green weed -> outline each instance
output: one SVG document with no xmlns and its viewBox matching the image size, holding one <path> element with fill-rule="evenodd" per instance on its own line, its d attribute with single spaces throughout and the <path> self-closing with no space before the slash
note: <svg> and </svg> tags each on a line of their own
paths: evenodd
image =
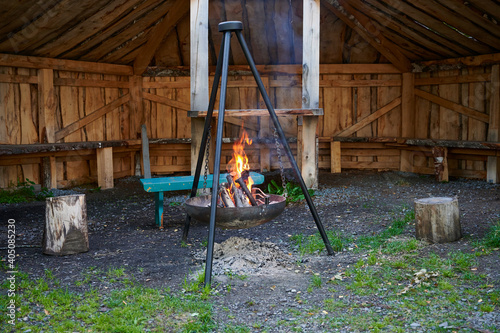
<svg viewBox="0 0 500 333">
<path fill-rule="evenodd" d="M 42 188 L 42 190 L 37 194 L 34 187 L 35 183 L 27 178 L 26 177 L 26 181 L 18 181 L 17 186 L 13 186 L 13 188 L 5 190 L 6 189 L 0 189 L 0 203 L 15 203 L 37 201 L 42 201 L 49 197 L 53 197 L 53 193 L 46 188 Z"/>
<path fill-rule="evenodd" d="M 305 196 L 300 185 L 292 182 L 287 182 L 285 187 L 287 192 L 287 199 L 286 197 L 287 202 L 295 202 L 300 201 L 305 199 Z M 279 185 L 276 181 L 272 180 L 268 185 L 268 194 L 284 195 L 284 191 L 283 186 Z M 315 191 L 309 188 L 308 192 L 311 197 L 314 196 Z"/>
</svg>

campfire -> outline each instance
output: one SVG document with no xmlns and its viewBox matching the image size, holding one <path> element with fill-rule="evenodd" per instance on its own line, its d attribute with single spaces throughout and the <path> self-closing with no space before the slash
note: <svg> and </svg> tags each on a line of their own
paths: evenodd
<svg viewBox="0 0 500 333">
<path fill-rule="evenodd" d="M 272 194 L 266 194 L 258 188 L 253 186 L 254 182 L 251 176 L 249 161 L 245 151 L 245 146 L 250 146 L 252 142 L 247 133 L 243 129 L 241 137 L 233 146 L 233 152 L 231 160 L 227 164 L 227 173 L 225 176 L 225 181 L 221 181 L 217 190 L 217 202 L 216 223 L 218 227 L 229 229 L 236 229 L 247 228 L 259 225 L 269 221 L 276 217 L 284 210 L 286 203 L 285 197 Z M 209 222 L 210 218 L 211 202 L 211 195 L 205 195 L 191 198 L 186 201 L 186 210 L 191 217 L 204 222 Z"/>
<path fill-rule="evenodd" d="M 257 190 L 256 188 L 252 194 L 252 186 L 254 183 L 249 173 L 250 167 L 249 168 L 248 158 L 244 150 L 246 145 L 251 145 L 252 141 L 248 136 L 247 132 L 243 129 L 241 138 L 233 145 L 233 155 L 227 166 L 228 173 L 226 177 L 227 183 L 221 183 L 218 192 L 218 207 L 224 207 L 228 208 L 233 207 L 244 207 L 257 206 L 258 202 L 256 198 Z M 265 195 L 263 203 L 265 203 Z"/>
</svg>

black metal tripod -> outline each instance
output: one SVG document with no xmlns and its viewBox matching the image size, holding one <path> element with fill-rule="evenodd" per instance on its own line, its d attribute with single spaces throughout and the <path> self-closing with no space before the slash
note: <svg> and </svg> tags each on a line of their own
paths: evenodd
<svg viewBox="0 0 500 333">
<path fill-rule="evenodd" d="M 211 123 L 218 87 L 220 81 L 221 86 L 216 137 L 216 143 L 213 172 L 213 184 L 211 196 L 211 203 L 209 233 L 207 249 L 205 275 L 205 286 L 210 285 L 211 281 L 215 232 L 215 221 L 217 205 L 217 196 L 219 184 L 220 170 L 224 117 L 228 74 L 228 68 L 231 33 L 235 33 L 249 65 L 277 132 L 281 143 L 285 149 L 286 153 L 295 173 L 314 219 L 317 227 L 321 235 L 329 256 L 334 254 L 325 231 L 293 155 L 272 105 L 242 34 L 243 24 L 238 21 L 228 21 L 219 23 L 218 31 L 224 33 L 222 41 L 216 68 L 203 134 L 190 197 L 191 198 L 196 196 L 202 166 L 207 143 L 207 139 L 210 131 Z M 187 215 L 184 228 L 183 237 L 186 241 L 189 228 L 191 216 Z"/>
</svg>

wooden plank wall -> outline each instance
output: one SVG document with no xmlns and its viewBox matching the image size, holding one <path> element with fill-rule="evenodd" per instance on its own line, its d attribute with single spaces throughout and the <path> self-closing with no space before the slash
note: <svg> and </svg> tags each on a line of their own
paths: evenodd
<svg viewBox="0 0 500 333">
<path fill-rule="evenodd" d="M 189 76 L 142 77 L 142 107 L 144 114 L 131 114 L 130 99 L 130 82 L 134 76 L 54 70 L 55 136 L 59 142 L 126 140 L 137 140 L 141 121 L 145 121 L 149 138 L 190 138 L 190 120 L 186 115 L 189 105 Z M 384 65 L 345 65 L 341 71 L 333 65 L 323 65 L 320 71 L 320 106 L 325 110 L 318 123 L 319 149 L 319 168 L 330 168 L 330 142 L 333 137 L 401 137 L 401 107 L 402 75 Z M 423 139 L 470 141 L 487 141 L 491 93 L 491 66 L 415 73 L 415 137 Z M 40 142 L 39 119 L 38 81 L 36 69 L 0 67 L 0 144 L 28 144 Z M 367 143 L 341 142 L 342 168 L 399 170 L 402 147 L 381 143 Z M 301 79 L 296 66 L 280 65 L 275 71 L 263 71 L 262 78 L 275 108 L 301 108 Z M 54 153 L 59 187 L 97 180 L 96 150 L 84 150 Z M 2 156 L 0 160 L 0 187 L 4 188 L 27 178 L 39 184 L 42 158 L 49 155 L 41 154 Z M 190 171 L 190 143 L 166 144 L 153 144 L 150 151 L 152 172 L 158 174 Z M 485 178 L 488 156 L 497 156 L 498 152 L 455 148 L 448 150 L 450 175 L 480 178 Z M 264 105 L 252 76 L 244 72 L 239 72 L 229 78 L 227 109 L 263 108 Z M 268 117 L 257 118 L 227 117 L 225 137 L 234 138 L 240 136 L 242 124 L 250 137 L 271 136 L 272 132 Z M 113 148 L 114 178 L 136 174 L 136 153 L 141 150 L 138 143 L 125 147 Z M 411 170 L 418 173 L 433 173 L 433 162 L 430 148 L 420 147 L 406 148 L 410 152 Z M 250 163 L 255 170 L 260 168 L 261 151 L 270 151 L 270 169 L 279 168 L 274 144 L 255 144 L 249 151 Z M 288 138 L 297 136 L 297 118 L 279 118 Z M 230 145 L 224 144 L 222 166 L 229 161 L 231 153 Z"/>
</svg>

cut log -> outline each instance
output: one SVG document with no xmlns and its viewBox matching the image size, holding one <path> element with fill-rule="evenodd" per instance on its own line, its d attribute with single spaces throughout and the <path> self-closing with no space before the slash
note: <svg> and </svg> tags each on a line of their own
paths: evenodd
<svg viewBox="0 0 500 333">
<path fill-rule="evenodd" d="M 230 195 L 229 194 L 229 188 L 228 190 L 229 185 L 226 183 L 222 183 L 219 190 L 220 196 L 222 201 L 224 205 L 224 207 L 235 207 L 235 205 L 231 199 Z"/>
<path fill-rule="evenodd" d="M 458 198 L 442 197 L 432 197 L 428 198 L 415 200 L 416 235 L 416 239 L 425 239 L 433 243 L 439 243 L 452 242 L 460 239 L 462 235 L 459 217 Z"/>
<path fill-rule="evenodd" d="M 68 255 L 89 251 L 87 220 L 85 194 L 78 194 L 65 196 L 46 198 L 46 220 L 43 239 L 43 253 L 51 255 Z"/>
</svg>

